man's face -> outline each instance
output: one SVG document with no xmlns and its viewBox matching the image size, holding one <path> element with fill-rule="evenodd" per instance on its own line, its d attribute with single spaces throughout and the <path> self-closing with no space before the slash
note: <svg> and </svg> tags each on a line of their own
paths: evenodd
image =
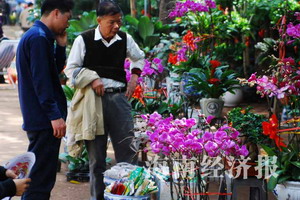
<svg viewBox="0 0 300 200">
<path fill-rule="evenodd" d="M 97 18 L 98 23 L 100 26 L 100 30 L 101 34 L 104 39 L 111 39 L 116 35 L 119 30 L 121 25 L 122 25 L 122 15 L 120 14 L 117 14 L 113 15 L 108 15 L 102 16 Z"/>
<path fill-rule="evenodd" d="M 63 13 L 58 10 L 58 13 L 57 11 L 55 20 L 56 21 L 54 29 L 55 34 L 58 34 L 59 35 L 64 33 L 67 27 L 68 28 L 69 26 L 69 22 L 68 22 L 71 18 L 72 14 L 70 10 L 70 12 L 65 12 Z"/>
</svg>

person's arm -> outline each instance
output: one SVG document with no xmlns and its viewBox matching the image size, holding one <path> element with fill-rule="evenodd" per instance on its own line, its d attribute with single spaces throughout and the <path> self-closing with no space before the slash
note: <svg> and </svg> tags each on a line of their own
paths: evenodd
<svg viewBox="0 0 300 200">
<path fill-rule="evenodd" d="M 67 63 L 66 67 L 64 71 L 67 77 L 71 80 L 72 80 L 74 75 L 76 75 L 75 71 L 80 69 L 82 67 L 84 59 L 85 53 L 86 53 L 85 44 L 83 40 L 82 36 L 78 36 L 74 41 L 72 47 L 68 56 Z"/>
<path fill-rule="evenodd" d="M 128 33 L 127 36 L 127 57 L 130 59 L 131 63 L 130 69 L 131 71 L 131 76 L 130 80 L 127 85 L 127 90 L 125 95 L 130 99 L 135 89 L 137 84 L 137 80 L 141 73 L 144 66 L 144 59 L 145 55 L 143 51 L 141 50 L 133 39 Z"/>
<path fill-rule="evenodd" d="M 0 181 L 0 199 L 7 197 L 15 196 L 16 192 L 16 185 L 12 179 L 8 179 L 4 181 Z"/>
<path fill-rule="evenodd" d="M 6 173 L 6 169 L 2 166 L 0 166 L 0 181 L 6 180 L 7 178 Z"/>
<path fill-rule="evenodd" d="M 78 36 L 75 40 L 72 47 L 68 58 L 67 65 L 66 69 L 64 71 L 67 77 L 72 80 L 76 75 L 82 66 L 84 61 L 84 57 L 86 52 L 85 44 L 83 40 L 82 36 Z M 96 79 L 92 82 L 91 83 L 92 88 L 93 88 L 97 95 L 103 95 L 104 93 L 104 86 L 102 81 L 99 77 L 98 79 Z"/>
<path fill-rule="evenodd" d="M 60 137 L 64 136 L 65 132 L 65 125 L 57 103 L 54 97 L 54 91 L 51 67 L 55 67 L 51 65 L 50 48 L 47 39 L 41 36 L 40 36 L 39 37 L 33 38 L 30 43 L 30 69 L 33 86 L 41 107 L 51 121 L 55 137 Z"/>
</svg>

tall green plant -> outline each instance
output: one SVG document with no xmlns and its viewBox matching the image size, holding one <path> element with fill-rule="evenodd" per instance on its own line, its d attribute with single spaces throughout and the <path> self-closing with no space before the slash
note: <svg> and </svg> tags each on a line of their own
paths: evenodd
<svg viewBox="0 0 300 200">
<path fill-rule="evenodd" d="M 98 25 L 97 21 L 97 17 L 96 12 L 94 9 L 93 11 L 87 12 L 83 12 L 80 18 L 78 19 L 73 19 L 69 21 L 70 26 L 69 26 L 67 30 L 68 36 L 68 40 L 69 44 L 72 44 L 76 37 L 84 31 L 94 28 Z"/>
<path fill-rule="evenodd" d="M 153 22 L 149 17 L 145 16 L 143 16 L 139 19 L 133 17 L 127 14 L 124 18 L 124 25 L 121 29 L 126 32 L 133 36 L 134 40 L 137 42 L 140 47 L 144 49 L 145 52 L 149 52 L 152 48 L 160 42 L 160 36 L 164 33 L 168 32 L 171 26 L 167 25 L 163 25 L 161 21 Z"/>
</svg>

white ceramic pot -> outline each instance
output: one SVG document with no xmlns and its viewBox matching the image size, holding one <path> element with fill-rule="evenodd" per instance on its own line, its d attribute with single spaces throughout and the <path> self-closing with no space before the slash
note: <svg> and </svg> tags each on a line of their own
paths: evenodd
<svg viewBox="0 0 300 200">
<path fill-rule="evenodd" d="M 104 199 L 107 200 L 149 200 L 151 199 L 151 195 L 150 194 L 143 196 L 126 196 L 113 194 L 105 192 L 104 195 Z"/>
<path fill-rule="evenodd" d="M 288 200 L 286 199 L 293 200 L 300 200 L 300 181 L 287 181 L 282 184 L 277 184 L 274 191 L 275 195 L 277 195 L 278 199 L 279 200 Z"/>
<path fill-rule="evenodd" d="M 243 97 L 243 93 L 241 87 L 242 86 L 238 86 L 239 88 L 234 89 L 234 94 L 229 92 L 225 92 L 222 96 L 222 98 L 224 102 L 224 106 L 227 107 L 233 107 L 238 106 L 241 101 L 242 101 Z"/>
<path fill-rule="evenodd" d="M 220 99 L 214 98 L 202 98 L 200 101 L 201 111 L 206 117 L 211 116 L 217 117 L 221 117 L 222 112 L 224 104 L 224 101 Z"/>
</svg>

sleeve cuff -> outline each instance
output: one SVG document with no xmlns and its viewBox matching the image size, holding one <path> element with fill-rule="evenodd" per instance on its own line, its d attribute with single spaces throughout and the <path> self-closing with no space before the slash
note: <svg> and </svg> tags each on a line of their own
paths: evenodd
<svg viewBox="0 0 300 200">
<path fill-rule="evenodd" d="M 16 192 L 16 186 L 13 180 L 11 179 L 7 179 L 9 180 L 4 181 L 1 183 L 0 184 L 2 184 L 3 187 L 1 187 L 5 190 L 2 192 L 4 192 L 3 196 L 6 197 L 10 197 L 15 196 Z M 2 194 L 1 195 L 2 197 Z"/>
<path fill-rule="evenodd" d="M 7 169 L 3 168 L 5 167 L 0 166 L 0 181 L 6 180 L 7 179 L 6 174 Z"/>
<path fill-rule="evenodd" d="M 136 74 L 136 75 L 140 76 L 142 71 L 140 70 L 142 69 L 137 68 L 133 68 L 131 71 L 132 74 Z"/>
</svg>

